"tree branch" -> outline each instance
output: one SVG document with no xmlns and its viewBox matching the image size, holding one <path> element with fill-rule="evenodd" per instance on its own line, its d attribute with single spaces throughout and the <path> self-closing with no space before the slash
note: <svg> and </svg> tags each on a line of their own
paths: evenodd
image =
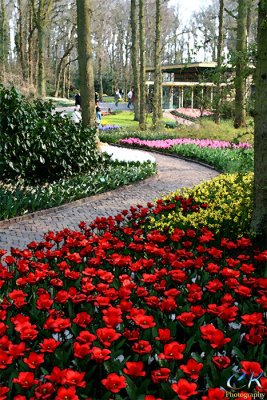
<svg viewBox="0 0 267 400">
<path fill-rule="evenodd" d="M 188 30 L 190 31 L 185 31 L 177 34 L 165 42 L 164 43 L 161 48 L 160 50 L 160 54 L 162 54 L 163 51 L 167 44 L 168 44 L 177 38 L 177 37 L 187 33 L 192 33 L 192 30 Z"/>
<path fill-rule="evenodd" d="M 67 66 L 73 62 L 77 61 L 78 59 L 78 57 L 69 61 L 65 64 Z"/>
<path fill-rule="evenodd" d="M 233 12 L 234 11 L 236 10 L 231 10 L 233 11 L 226 9 L 228 8 L 224 8 L 225 12 L 232 17 L 232 18 L 237 19 L 237 16 L 234 15 Z"/>
</svg>

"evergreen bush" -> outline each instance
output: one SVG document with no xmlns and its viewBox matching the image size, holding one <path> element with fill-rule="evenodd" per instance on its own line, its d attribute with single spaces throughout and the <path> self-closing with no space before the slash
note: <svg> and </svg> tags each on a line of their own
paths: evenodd
<svg viewBox="0 0 267 400">
<path fill-rule="evenodd" d="M 40 99 L 29 102 L 13 87 L 9 89 L 0 86 L 0 149 L 1 153 L 0 166 L 0 175 L 3 181 L 15 180 L 19 177 L 30 183 L 50 182 L 60 178 L 74 175 L 95 169 L 99 163 L 103 164 L 107 158 L 98 152 L 96 146 L 96 130 L 86 129 L 68 119 L 62 118 L 59 113 L 52 114 L 52 102 L 43 103 Z"/>
</svg>

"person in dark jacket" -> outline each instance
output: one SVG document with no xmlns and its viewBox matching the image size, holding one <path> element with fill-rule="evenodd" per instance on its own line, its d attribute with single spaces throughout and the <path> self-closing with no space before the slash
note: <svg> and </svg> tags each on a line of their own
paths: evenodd
<svg viewBox="0 0 267 400">
<path fill-rule="evenodd" d="M 78 111 L 81 107 L 81 100 L 80 93 L 79 93 L 75 95 L 75 103 L 76 109 L 78 106 Z"/>
<path fill-rule="evenodd" d="M 95 92 L 95 105 L 98 106 L 99 100 L 97 92 Z"/>
</svg>

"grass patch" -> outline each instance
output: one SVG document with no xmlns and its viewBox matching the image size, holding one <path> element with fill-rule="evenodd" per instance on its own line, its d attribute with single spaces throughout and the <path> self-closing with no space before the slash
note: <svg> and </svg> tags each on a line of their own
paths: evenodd
<svg viewBox="0 0 267 400">
<path fill-rule="evenodd" d="M 127 131 L 129 131 L 133 132 L 139 129 L 139 123 L 138 121 L 134 121 L 134 112 L 132 111 L 127 111 L 114 115 L 112 115 L 104 116 L 101 121 L 103 125 L 119 125 L 123 128 L 127 129 Z M 152 114 L 147 114 L 146 122 L 148 127 L 152 127 Z M 166 118 L 162 118 L 161 121 L 173 121 L 170 119 Z"/>
<path fill-rule="evenodd" d="M 180 137 L 206 139 L 234 142 L 236 139 L 241 142 L 247 142 L 253 145 L 254 139 L 253 133 L 254 129 L 252 119 L 247 119 L 247 127 L 236 129 L 234 128 L 232 120 L 222 120 L 220 125 L 215 124 L 214 122 L 210 120 L 205 119 L 190 127 L 182 127 L 175 129 L 180 133 Z"/>
</svg>

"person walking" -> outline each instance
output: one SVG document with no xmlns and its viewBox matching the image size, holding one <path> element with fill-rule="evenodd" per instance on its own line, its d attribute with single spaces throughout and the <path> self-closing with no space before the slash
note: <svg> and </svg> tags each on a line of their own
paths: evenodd
<svg viewBox="0 0 267 400">
<path fill-rule="evenodd" d="M 76 123 L 80 123 L 82 119 L 82 117 L 80 112 L 78 106 L 76 106 L 71 116 L 71 120 Z"/>
<path fill-rule="evenodd" d="M 132 103 L 132 101 L 133 89 L 131 89 L 128 93 L 127 95 L 128 99 L 128 106 L 127 106 L 129 109 Z"/>
<path fill-rule="evenodd" d="M 117 88 L 115 92 L 115 96 L 114 94 L 115 100 L 115 106 L 118 107 L 118 103 L 121 96 L 119 90 L 119 88 Z"/>
<path fill-rule="evenodd" d="M 81 100 L 80 93 L 77 93 L 75 96 L 75 106 L 78 111 L 81 109 Z"/>
<path fill-rule="evenodd" d="M 101 110 L 97 105 L 96 110 L 97 125 L 99 127 L 101 123 L 101 118 L 102 118 L 101 114 Z"/>
</svg>

